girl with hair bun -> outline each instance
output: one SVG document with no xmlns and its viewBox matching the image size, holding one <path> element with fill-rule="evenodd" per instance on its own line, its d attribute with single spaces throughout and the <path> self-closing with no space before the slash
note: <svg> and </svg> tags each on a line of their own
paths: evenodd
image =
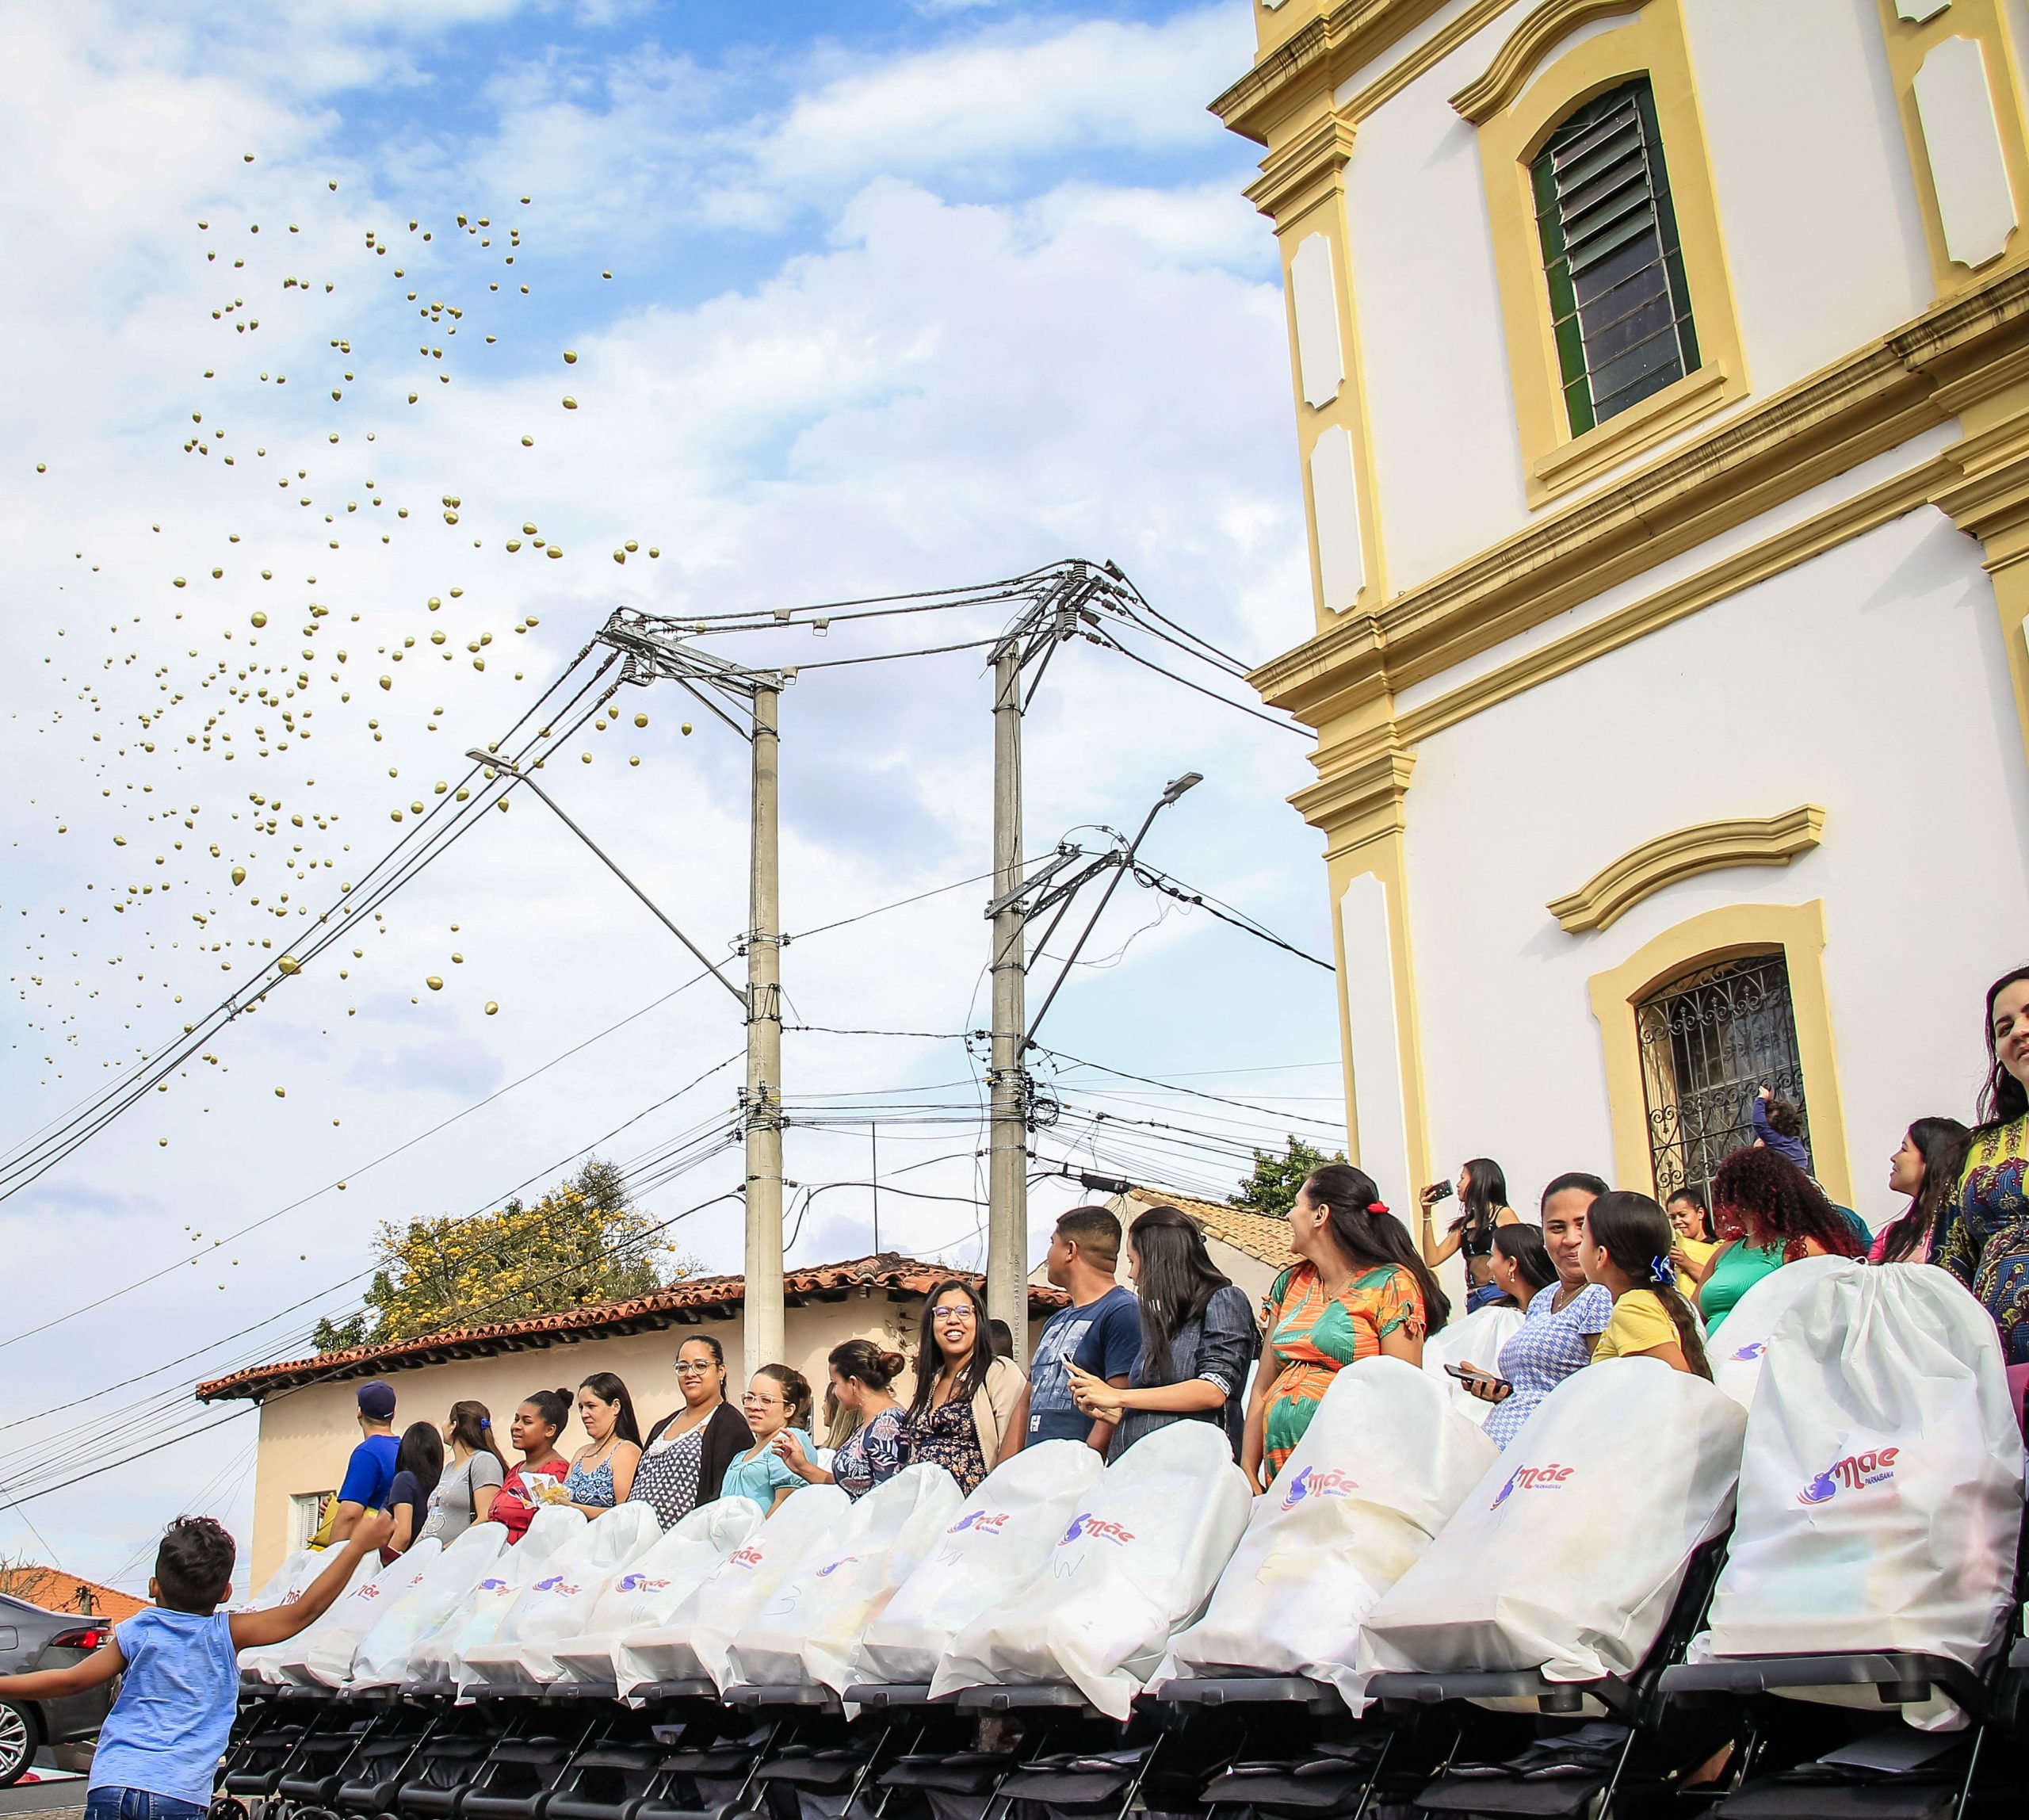
<svg viewBox="0 0 2029 1820">
<path fill-rule="evenodd" d="M 491 1517 L 506 1528 L 509 1544 L 518 1543 L 525 1535 L 537 1508 L 543 1505 L 569 1501 L 564 1485 L 569 1465 L 555 1444 L 569 1420 L 572 1401 L 568 1389 L 537 1391 L 518 1406 L 513 1420 L 510 1438 L 523 1457 L 509 1472 L 492 1505 Z"/>
<path fill-rule="evenodd" d="M 858 1417 L 858 1427 L 838 1447 L 828 1469 L 810 1459 L 794 1430 L 785 1428 L 774 1436 L 771 1445 L 781 1460 L 805 1483 L 835 1483 L 855 1501 L 897 1473 L 903 1464 L 899 1438 L 904 1412 L 889 1388 L 907 1363 L 903 1355 L 862 1338 L 845 1341 L 833 1349 L 827 1359 L 831 1394 L 840 1409 Z"/>
<path fill-rule="evenodd" d="M 1677 1287 L 1670 1253 L 1675 1231 L 1662 1207 L 1650 1197 L 1634 1191 L 1614 1190 L 1592 1202 L 1580 1258 L 1588 1280 L 1606 1288 L 1614 1297 L 1613 1313 L 1593 1348 L 1592 1362 L 1618 1357 L 1654 1358 L 1678 1371 L 1711 1378 L 1698 1317 Z"/>
<path fill-rule="evenodd" d="M 753 1375 L 742 1404 L 747 1422 L 756 1440 L 753 1447 L 735 1460 L 724 1474 L 720 1496 L 747 1497 L 762 1507 L 764 1515 L 770 1515 L 791 1493 L 805 1482 L 773 1444 L 785 1432 L 791 1432 L 797 1451 L 806 1457 L 816 1453 L 815 1443 L 807 1432 L 813 1399 L 810 1385 L 801 1372 L 784 1363 L 766 1364 Z"/>
</svg>

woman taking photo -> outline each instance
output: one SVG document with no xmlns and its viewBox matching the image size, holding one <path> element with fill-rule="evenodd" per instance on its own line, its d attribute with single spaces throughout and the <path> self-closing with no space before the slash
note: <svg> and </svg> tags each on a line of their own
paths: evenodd
<svg viewBox="0 0 2029 1820">
<path fill-rule="evenodd" d="M 1538 1291 L 1527 1304 L 1524 1324 L 1502 1345 L 1496 1371 L 1484 1371 L 1468 1360 L 1460 1363 L 1466 1390 L 1495 1406 L 1485 1424 L 1485 1433 L 1505 1450 L 1538 1404 L 1566 1378 L 1590 1361 L 1596 1340 L 1612 1316 L 1611 1294 L 1587 1279 L 1581 1258 L 1589 1208 L 1607 1191 L 1604 1181 L 1588 1173 L 1571 1172 L 1556 1177 L 1544 1190 L 1540 1209 L 1544 1246 L 1557 1280 Z"/>
<path fill-rule="evenodd" d="M 427 1516 L 418 1539 L 438 1539 L 447 1545 L 474 1523 L 488 1521 L 494 1499 L 503 1483 L 507 1467 L 492 1435 L 490 1413 L 485 1404 L 463 1399 L 452 1405 L 441 1435 L 449 1454 L 436 1488 L 430 1494 Z"/>
<path fill-rule="evenodd" d="M 1724 1160 L 1713 1180 L 1712 1191 L 1722 1239 L 1694 1297 L 1709 1340 L 1748 1288 L 1784 1264 L 1811 1256 L 1861 1256 L 1864 1248 L 1851 1226 L 1810 1178 L 1773 1149 L 1756 1145 L 1736 1151 Z"/>
<path fill-rule="evenodd" d="M 587 1378 L 580 1386 L 576 1403 L 580 1421 L 590 1439 L 571 1459 L 566 1483 L 570 1502 L 590 1519 L 627 1500 L 641 1455 L 640 1433 L 631 1398 L 623 1380 L 611 1372 L 598 1372 Z"/>
<path fill-rule="evenodd" d="M 434 1424 L 418 1421 L 403 1433 L 394 1477 L 388 1495 L 388 1508 L 395 1526 L 381 1553 L 384 1563 L 390 1563 L 422 1538 L 419 1531 L 427 1520 L 432 1491 L 441 1483 L 444 1470 L 443 1440 Z"/>
<path fill-rule="evenodd" d="M 1954 1192 L 1966 1152 L 1968 1129 L 1954 1118 L 1927 1116 L 1912 1123 L 1890 1162 L 1889 1188 L 1909 1198 L 1905 1211 L 1874 1237 L 1867 1255 L 1871 1263 L 1928 1262 L 1943 1210 Z"/>
<path fill-rule="evenodd" d="M 1676 1286 L 1668 1255 L 1674 1230 L 1666 1213 L 1650 1196 L 1618 1190 L 1595 1199 L 1588 1210 L 1580 1258 L 1588 1280 L 1606 1289 L 1613 1297 L 1613 1313 L 1592 1351 L 1593 1363 L 1612 1358 L 1649 1357 L 1657 1359 L 1678 1371 L 1711 1378 L 1696 1315 Z"/>
<path fill-rule="evenodd" d="M 969 1284 L 953 1278 L 936 1286 L 925 1306 L 916 1363 L 914 1393 L 898 1437 L 904 1463 L 939 1464 L 950 1473 L 962 1492 L 969 1494 L 1009 1449 L 1009 1427 L 1026 1381 L 1013 1360 L 993 1354 L 984 1302 Z"/>
<path fill-rule="evenodd" d="M 699 1335 L 684 1340 L 678 1351 L 674 1366 L 683 1403 L 650 1430 L 625 1501 L 648 1503 L 667 1531 L 697 1506 L 717 1498 L 728 1466 L 753 1443 L 754 1436 L 744 1418 L 725 1400 L 726 1373 L 721 1344 L 715 1336 Z"/>
<path fill-rule="evenodd" d="M 743 1401 L 743 1410 L 755 1443 L 728 1468 L 721 1487 L 721 1497 L 743 1497 L 758 1505 L 767 1516 L 794 1490 L 801 1488 L 808 1478 L 793 1469 L 786 1454 L 774 1444 L 788 1435 L 797 1457 L 807 1462 L 816 1445 L 807 1432 L 812 1406 L 812 1390 L 804 1375 L 787 1365 L 771 1363 L 754 1374 Z"/>
<path fill-rule="evenodd" d="M 1277 1278 L 1267 1301 L 1265 1335 L 1245 1425 L 1241 1464 L 1257 1491 L 1266 1488 L 1301 1436 L 1339 1369 L 1358 1359 L 1385 1354 L 1420 1367 L 1424 1335 L 1449 1319 L 1449 1302 L 1366 1173 L 1349 1164 L 1332 1163 L 1311 1172 L 1288 1215 L 1291 1249 L 1299 1261 Z"/>
<path fill-rule="evenodd" d="M 1463 1252 L 1469 1288 L 1465 1312 L 1470 1313 L 1497 1298 L 1500 1294 L 1492 1280 L 1492 1235 L 1497 1227 L 1518 1223 L 1520 1217 L 1507 1203 L 1507 1187 L 1501 1166 L 1489 1158 L 1477 1158 L 1463 1164 L 1455 1183 L 1460 1211 L 1440 1241 L 1435 1234 L 1435 1208 L 1450 1191 L 1445 1183 L 1435 1183 L 1423 1189 L 1420 1198 L 1421 1252 L 1423 1263 L 1433 1270 L 1457 1252 Z"/>
<path fill-rule="evenodd" d="M 510 1471 L 492 1505 L 491 1520 L 505 1526 L 510 1546 L 524 1538 L 537 1510 L 550 1503 L 567 1501 L 562 1489 L 569 1465 L 554 1444 L 568 1421 L 572 1401 L 568 1390 L 538 1391 L 518 1407 L 511 1427 L 511 1440 L 522 1458 Z"/>
<path fill-rule="evenodd" d="M 1143 1212 L 1132 1224 L 1125 1239 L 1128 1273 L 1139 1297 L 1141 1352 L 1125 1389 L 1071 1363 L 1072 1393 L 1082 1413 L 1115 1424 L 1107 1453 L 1111 1461 L 1146 1435 L 1178 1420 L 1195 1418 L 1218 1424 L 1238 1459 L 1244 1424 L 1238 1397 L 1259 1338 L 1248 1298 L 1214 1267 L 1198 1226 L 1176 1208 L 1163 1205 Z"/>
<path fill-rule="evenodd" d="M 864 1338 L 839 1344 L 828 1355 L 831 1396 L 839 1411 L 857 1419 L 857 1425 L 839 1443 L 828 1470 L 809 1459 L 794 1432 L 786 1428 L 774 1438 L 774 1448 L 799 1478 L 808 1483 L 835 1483 L 856 1501 L 901 1470 L 900 1436 L 904 1413 L 888 1388 L 907 1363 L 901 1354 L 885 1351 Z"/>
<path fill-rule="evenodd" d="M 2029 965 L 2004 974 L 1987 992 L 1985 1033 L 1989 1067 L 1977 1106 L 1981 1123 L 1969 1134 L 1966 1158 L 1946 1208 L 1932 1261 L 1951 1271 L 1983 1302 L 1997 1324 L 2007 1363 L 2029 1363 L 2029 1192 L 2025 1192 L 2025 1176 L 2029 1174 Z"/>
</svg>

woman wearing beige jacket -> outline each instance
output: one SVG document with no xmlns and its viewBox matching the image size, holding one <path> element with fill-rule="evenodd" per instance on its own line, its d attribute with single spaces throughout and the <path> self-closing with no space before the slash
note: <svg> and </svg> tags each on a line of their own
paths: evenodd
<svg viewBox="0 0 2029 1820">
<path fill-rule="evenodd" d="M 994 1356 L 985 1307 L 976 1290 L 961 1280 L 953 1279 L 938 1284 L 926 1304 L 916 1362 L 915 1394 L 897 1437 L 904 1463 L 934 1463 L 945 1467 L 965 1493 L 973 1490 L 1007 1451 L 1007 1436 L 1026 1378 L 1011 1359 Z"/>
</svg>

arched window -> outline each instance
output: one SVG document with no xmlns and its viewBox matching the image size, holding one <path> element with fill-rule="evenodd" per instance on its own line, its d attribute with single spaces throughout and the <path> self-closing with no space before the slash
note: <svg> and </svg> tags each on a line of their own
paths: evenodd
<svg viewBox="0 0 2029 1820">
<path fill-rule="evenodd" d="M 1760 1087 L 1804 1108 L 1805 1096 L 1788 968 L 1782 949 L 1697 965 L 1656 987 L 1635 1005 L 1636 1024 L 1655 1191 L 1660 1200 L 1687 1186 L 1709 1199 L 1710 1180 L 1725 1155 L 1754 1141 L 1750 1105 Z"/>
<path fill-rule="evenodd" d="M 1698 369 L 1701 362 L 1651 85 L 1643 76 L 1595 97 L 1565 117 L 1530 164 L 1530 174 L 1566 410 L 1572 436 L 1583 434 Z"/>
</svg>

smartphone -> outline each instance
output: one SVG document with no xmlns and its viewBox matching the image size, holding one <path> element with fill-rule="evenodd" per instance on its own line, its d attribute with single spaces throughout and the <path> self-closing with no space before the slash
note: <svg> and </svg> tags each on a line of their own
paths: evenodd
<svg viewBox="0 0 2029 1820">
<path fill-rule="evenodd" d="M 1442 1368 L 1446 1374 L 1462 1382 L 1484 1383 L 1511 1390 L 1512 1386 L 1508 1381 L 1490 1374 L 1471 1373 L 1455 1366 L 1447 1364 Z"/>
<path fill-rule="evenodd" d="M 1425 1192 L 1433 1202 L 1440 1201 L 1452 1195 L 1455 1192 L 1454 1183 L 1448 1180 L 1429 1185 Z"/>
</svg>

